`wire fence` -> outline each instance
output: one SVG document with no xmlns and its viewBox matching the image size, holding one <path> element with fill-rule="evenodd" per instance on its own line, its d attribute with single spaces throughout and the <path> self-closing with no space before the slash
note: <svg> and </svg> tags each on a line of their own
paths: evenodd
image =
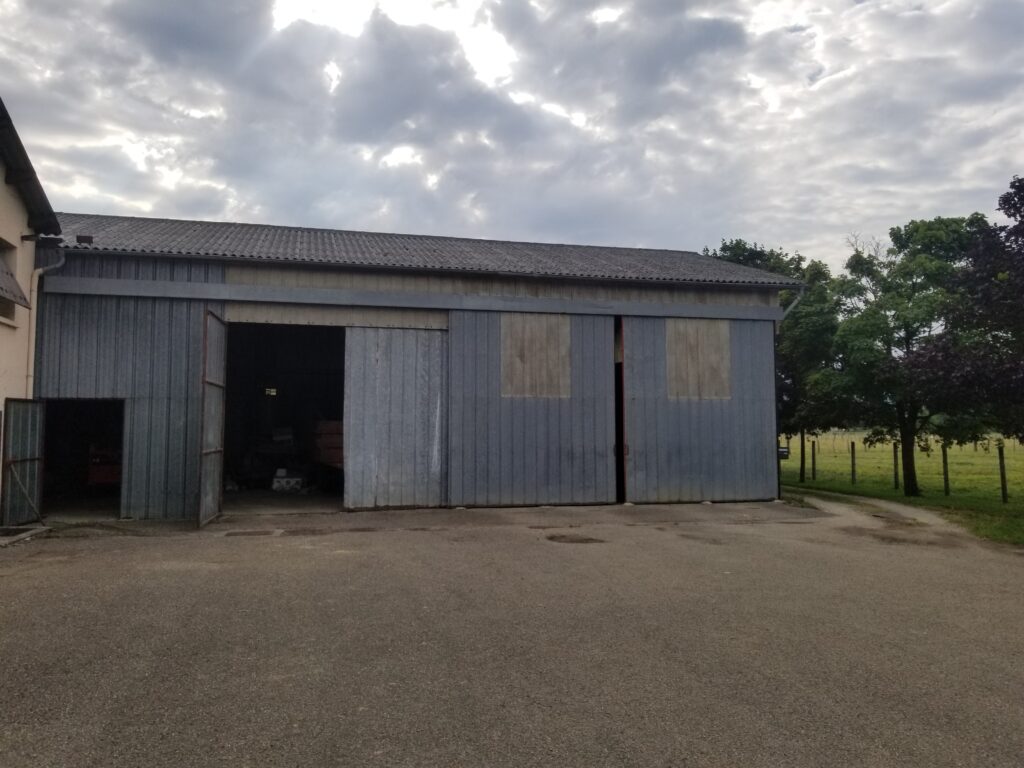
<svg viewBox="0 0 1024 768">
<path fill-rule="evenodd" d="M 1024 444 L 1014 439 L 993 435 L 973 444 L 943 448 L 939 441 L 929 440 L 915 446 L 915 466 L 919 484 L 926 495 L 947 497 L 966 496 L 1009 503 L 1024 503 Z M 869 445 L 865 442 L 866 432 L 833 431 L 819 436 L 805 438 L 804 446 L 804 484 L 846 488 L 854 490 L 898 492 L 903 484 L 901 445 L 892 443 Z M 783 483 L 799 486 L 800 438 L 796 437 L 780 443 L 789 448 L 789 458 L 781 461 Z"/>
</svg>

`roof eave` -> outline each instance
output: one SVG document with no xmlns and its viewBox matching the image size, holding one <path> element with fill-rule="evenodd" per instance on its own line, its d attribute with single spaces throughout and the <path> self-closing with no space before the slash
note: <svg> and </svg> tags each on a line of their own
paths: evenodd
<svg viewBox="0 0 1024 768">
<path fill-rule="evenodd" d="M 387 272 L 426 275 L 466 275 L 512 279 L 545 280 L 563 282 L 674 286 L 691 286 L 709 288 L 734 288 L 754 290 L 782 290 L 799 288 L 803 283 L 784 279 L 776 283 L 766 283 L 742 281 L 700 280 L 679 280 L 582 276 L 444 268 L 427 268 L 344 263 L 334 263 L 222 254 L 207 254 L 138 250 L 112 249 L 64 244 L 63 248 L 66 254 L 79 255 L 105 255 L 129 257 L 141 256 L 154 258 L 193 259 L 221 262 L 237 262 L 255 265 L 285 265 L 299 269 L 349 270 L 371 272 Z"/>
<path fill-rule="evenodd" d="M 59 221 L 46 195 L 24 146 L 1 99 L 0 101 L 0 156 L 6 165 L 5 183 L 14 186 L 18 192 L 28 212 L 28 226 L 37 233 L 54 235 L 62 233 Z"/>
</svg>

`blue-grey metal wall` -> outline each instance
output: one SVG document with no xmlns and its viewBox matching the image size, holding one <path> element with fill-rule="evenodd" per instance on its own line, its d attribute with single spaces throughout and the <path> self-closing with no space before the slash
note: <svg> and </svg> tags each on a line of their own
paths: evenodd
<svg viewBox="0 0 1024 768">
<path fill-rule="evenodd" d="M 188 300 L 40 294 L 40 305 L 35 392 L 38 398 L 125 398 L 125 412 L 121 516 L 142 519 L 195 519 L 198 508 L 203 322 L 207 307 L 223 312 L 219 304 Z M 218 264 L 142 257 L 72 257 L 58 275 L 194 282 L 223 282 L 223 269 Z"/>
<path fill-rule="evenodd" d="M 571 394 L 569 398 L 510 398 L 501 396 L 501 313 L 453 311 L 449 320 L 449 348 L 451 361 L 449 503 L 470 506 L 594 503 L 615 502 L 614 423 L 614 325 L 612 316 L 572 316 L 570 350 Z"/>
<path fill-rule="evenodd" d="M 345 334 L 345 360 L 343 433 L 344 507 L 351 509 L 443 506 L 446 502 L 447 428 L 447 387 L 448 371 L 447 332 L 434 330 L 347 328 Z"/>
<path fill-rule="evenodd" d="M 773 342 L 773 323 L 765 321 L 730 321 L 731 371 L 731 398 L 716 400 L 669 399 L 667 392 L 666 321 L 661 318 L 624 318 L 624 367 L 626 440 L 628 447 L 626 470 L 627 499 L 636 502 L 729 501 L 774 498 L 777 493 Z"/>
</svg>

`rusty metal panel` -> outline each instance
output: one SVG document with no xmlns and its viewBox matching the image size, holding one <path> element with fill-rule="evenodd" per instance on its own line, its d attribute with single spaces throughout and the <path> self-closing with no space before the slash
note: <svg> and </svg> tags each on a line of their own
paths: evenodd
<svg viewBox="0 0 1024 768">
<path fill-rule="evenodd" d="M 612 317 L 571 316 L 569 320 L 569 394 L 568 398 L 502 397 L 501 368 L 501 314 L 492 312 L 452 312 L 449 325 L 451 371 L 449 499 L 452 505 L 481 506 L 542 504 L 612 503 L 615 499 L 614 432 L 614 322 Z"/>
<path fill-rule="evenodd" d="M 668 387 L 669 367 L 666 360 L 666 321 L 658 318 L 624 318 L 625 425 L 628 454 L 626 461 L 626 490 L 628 501 L 641 502 L 734 501 L 774 498 L 776 490 L 774 407 L 773 325 L 767 321 L 730 321 L 729 338 L 730 398 L 722 399 L 673 398 Z"/>
<path fill-rule="evenodd" d="M 344 506 L 349 509 L 444 506 L 447 502 L 446 486 L 448 393 L 448 334 L 442 331 L 399 329 L 354 328 L 346 330 L 343 423 Z"/>
</svg>

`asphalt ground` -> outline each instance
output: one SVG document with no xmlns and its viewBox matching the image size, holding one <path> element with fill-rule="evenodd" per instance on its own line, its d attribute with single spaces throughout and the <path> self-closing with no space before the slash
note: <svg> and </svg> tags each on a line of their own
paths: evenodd
<svg viewBox="0 0 1024 768">
<path fill-rule="evenodd" d="M 773 504 L 321 514 L 278 514 L 265 504 L 257 515 L 238 512 L 198 533 L 178 527 L 101 524 L 59 527 L 52 535 L 0 549 L 0 766 L 588 766 L 1021 766 L 1024 762 L 1024 559 L 1018 551 L 983 544 L 924 512 L 820 502 L 821 511 Z"/>
</svg>

